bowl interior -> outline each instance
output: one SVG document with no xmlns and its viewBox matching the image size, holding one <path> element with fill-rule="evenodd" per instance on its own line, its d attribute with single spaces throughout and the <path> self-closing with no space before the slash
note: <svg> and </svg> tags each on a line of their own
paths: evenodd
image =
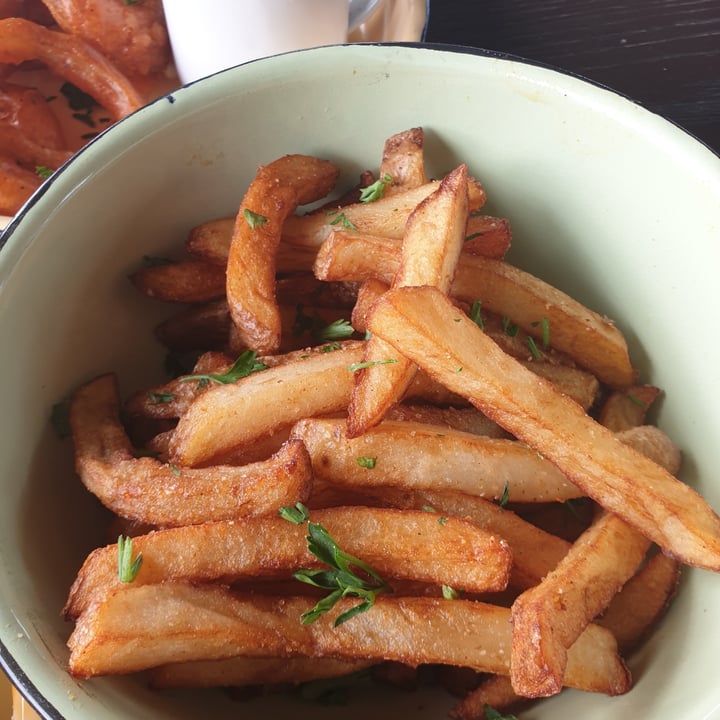
<svg viewBox="0 0 720 720">
<path fill-rule="evenodd" d="M 177 252 L 189 228 L 207 219 L 233 214 L 256 167 L 286 153 L 315 154 L 337 162 L 343 169 L 341 184 L 351 185 L 365 167 L 377 167 L 385 137 L 418 124 L 425 128 L 429 171 L 439 176 L 464 161 L 487 188 L 488 212 L 510 218 L 514 232 L 510 259 L 616 320 L 627 336 L 642 379 L 665 389 L 656 419 L 686 453 L 682 477 L 720 508 L 720 484 L 713 480 L 717 450 L 713 419 L 720 404 L 720 342 L 716 334 L 715 272 L 719 266 L 720 160 L 687 134 L 620 96 L 563 74 L 512 59 L 444 49 L 395 46 L 341 46 L 294 53 L 244 65 L 172 93 L 108 130 L 48 183 L 8 229 L 0 258 L 0 334 L 3 344 L 3 429 L 0 439 L 0 623 L 1 661 L 48 717 L 100 718 L 260 717 L 335 718 L 339 710 L 270 697 L 239 704 L 220 692 L 150 693 L 136 677 L 75 682 L 64 673 L 69 626 L 59 618 L 67 589 L 87 551 L 103 542 L 107 516 L 73 476 L 70 443 L 57 438 L 49 422 L 51 410 L 77 384 L 103 371 L 118 370 L 124 393 L 163 377 L 163 351 L 152 339 L 151 327 L 169 311 L 143 300 L 125 279 L 145 255 L 169 255 Z M 591 720 L 614 714 L 668 720 L 720 717 L 720 693 L 714 673 L 714 639 L 720 630 L 720 580 L 707 572 L 687 571 L 679 598 L 656 635 L 630 662 L 638 684 L 627 696 L 611 699 L 569 691 L 532 709 L 532 718 L 582 717 Z M 390 718 L 409 708 L 419 718 L 442 717 L 453 701 L 432 691 L 407 694 L 359 692 L 342 712 L 347 717 Z"/>
</svg>

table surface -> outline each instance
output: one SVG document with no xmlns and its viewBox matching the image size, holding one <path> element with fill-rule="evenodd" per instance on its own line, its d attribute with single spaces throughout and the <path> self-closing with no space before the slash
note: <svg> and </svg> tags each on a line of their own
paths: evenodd
<svg viewBox="0 0 720 720">
<path fill-rule="evenodd" d="M 617 91 L 678 124 L 720 154 L 720 0 L 505 0 L 504 0 L 432 0 L 426 40 L 430 42 L 461 44 L 509 53 L 580 75 Z"/>
<path fill-rule="evenodd" d="M 467 45 L 511 54 L 577 74 L 621 93 L 678 124 L 720 154 L 720 0 L 630 0 L 623 2 L 608 0 L 496 0 L 433 0 L 426 38 L 428 42 Z M 15 718 L 35 716 L 16 697 Z M 7 717 L 10 699 L 2 696 L 0 715 Z"/>
</svg>

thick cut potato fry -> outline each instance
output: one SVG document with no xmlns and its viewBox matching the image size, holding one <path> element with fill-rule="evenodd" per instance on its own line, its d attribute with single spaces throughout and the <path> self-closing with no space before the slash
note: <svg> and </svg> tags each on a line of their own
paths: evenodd
<svg viewBox="0 0 720 720">
<path fill-rule="evenodd" d="M 171 456 L 176 464 L 190 466 L 207 464 L 243 445 L 250 445 L 258 439 L 270 435 L 302 418 L 337 412 L 346 408 L 352 389 L 352 374 L 348 367 L 362 360 L 362 347 L 358 344 L 334 352 L 309 354 L 307 358 L 249 375 L 236 383 L 213 387 L 194 401 L 179 421 L 171 443 Z"/>
<path fill-rule="evenodd" d="M 466 695 L 464 699 L 452 708 L 449 714 L 453 720 L 488 720 L 488 716 L 486 711 L 488 706 L 499 712 L 507 711 L 522 703 L 528 702 L 527 698 L 520 697 L 513 689 L 510 677 L 503 675 L 492 675 L 483 681 L 479 687 Z"/>
<path fill-rule="evenodd" d="M 196 304 L 181 310 L 156 326 L 155 331 L 156 338 L 168 349 L 176 352 L 216 350 L 226 349 L 231 325 L 231 320 L 227 303 L 223 296 L 223 299 L 201 304 Z"/>
<path fill-rule="evenodd" d="M 574 399 L 583 409 L 588 410 L 593 406 L 600 393 L 600 385 L 596 377 L 590 373 L 564 365 L 557 365 L 547 362 L 521 361 L 523 365 L 533 373 L 550 381 L 557 391 Z"/>
<path fill-rule="evenodd" d="M 650 544 L 648 540 L 617 516 L 605 512 L 583 533 L 557 567 L 536 586 L 525 591 L 514 602 L 511 611 L 513 627 L 513 643 L 511 659 L 511 677 L 514 690 L 522 697 L 544 697 L 561 692 L 567 657 L 567 650 L 591 620 L 608 606 L 614 595 L 635 572 L 645 556 Z"/>
<path fill-rule="evenodd" d="M 467 215 L 468 199 L 467 167 L 462 165 L 445 177 L 436 191 L 419 203 L 408 219 L 403 239 L 400 265 L 393 280 L 393 286 L 432 285 L 446 293 L 452 280 L 462 246 Z M 349 437 L 357 437 L 380 422 L 389 409 L 402 398 L 416 372 L 416 366 L 381 338 L 372 335 L 365 346 L 362 362 L 368 366 L 355 373 L 354 386 L 348 409 L 347 429 Z M 379 364 L 389 358 L 395 359 L 393 364 Z"/>
<path fill-rule="evenodd" d="M 482 307 L 501 317 L 506 317 L 542 344 L 545 340 L 543 329 L 548 328 L 550 347 L 568 354 L 581 366 L 594 374 L 602 381 L 614 387 L 627 387 L 635 381 L 635 371 L 630 362 L 626 342 L 619 330 L 609 321 L 545 282 L 502 261 L 463 254 L 460 259 L 449 295 L 468 304 L 480 299 Z M 364 281 L 373 277 L 390 283 L 399 266 L 400 258 L 398 243 L 378 238 L 356 238 L 352 232 L 337 230 L 330 234 L 318 253 L 315 265 L 315 274 L 319 279 Z"/>
<path fill-rule="evenodd" d="M 327 283 L 317 280 L 312 272 L 298 272 L 278 278 L 276 288 L 279 304 L 311 306 L 332 309 L 338 313 L 342 312 L 344 316 L 349 316 L 344 310 L 351 311 L 357 299 L 358 287 L 356 283 Z"/>
<path fill-rule="evenodd" d="M 203 383 L 197 380 L 189 381 L 189 376 L 181 376 L 166 383 L 137 392 L 128 398 L 124 405 L 124 410 L 128 417 L 139 416 L 155 419 L 177 419 L 187 410 L 196 397 L 208 391 L 212 385 L 208 382 Z M 215 351 L 210 351 L 202 354 L 195 363 L 191 375 L 223 374 L 229 371 L 233 363 L 232 359 L 223 352 Z"/>
<path fill-rule="evenodd" d="M 357 298 L 352 312 L 351 319 L 352 324 L 356 331 L 365 333 L 367 329 L 366 318 L 369 311 L 376 300 L 387 290 L 389 286 L 381 280 L 372 278 L 359 283 Z"/>
<path fill-rule="evenodd" d="M 188 260 L 180 262 L 166 263 L 143 268 L 130 275 L 130 279 L 139 290 L 149 297 L 169 302 L 204 303 L 225 297 L 225 268 L 200 260 Z"/>
<path fill-rule="evenodd" d="M 291 437 L 304 443 L 311 455 L 316 481 L 345 487 L 392 486 L 421 490 L 451 489 L 499 501 L 506 493 L 510 502 L 543 502 L 580 497 L 584 494 L 550 463 L 524 444 L 511 440 L 485 437 L 441 427 L 410 422 L 385 421 L 358 438 L 348 438 L 343 419 L 303 419 L 294 426 Z M 359 464 L 358 458 L 372 458 L 373 468 L 369 469 Z"/>
<path fill-rule="evenodd" d="M 617 639 L 619 649 L 623 654 L 632 651 L 642 642 L 664 614 L 677 591 L 680 566 L 678 562 L 662 554 L 655 554 L 636 575 L 627 582 L 611 602 L 607 611 L 594 622 L 609 629 Z M 456 720 L 486 720 L 485 708 L 486 704 L 498 710 L 507 710 L 528 701 L 515 692 L 510 676 L 496 675 L 487 679 L 475 690 L 467 694 L 464 699 L 451 710 L 450 716 Z"/>
<path fill-rule="evenodd" d="M 72 397 L 70 408 L 70 420 L 75 448 L 76 469 L 83 483 L 104 505 L 123 517 L 146 524 L 167 526 L 200 523 L 207 521 L 273 513 L 282 505 L 308 499 L 312 480 L 312 472 L 307 452 L 301 443 L 289 443 L 269 461 L 243 467 L 217 466 L 201 470 L 181 469 L 148 457 L 136 458 L 129 440 L 119 419 L 119 400 L 116 380 L 113 375 L 104 375 L 79 388 Z"/>
<path fill-rule="evenodd" d="M 327 195 L 335 183 L 340 170 L 330 162 L 302 155 L 287 155 L 259 169 L 243 198 L 234 226 L 227 264 L 227 298 L 232 318 L 243 346 L 262 352 L 271 352 L 280 347 L 281 325 L 275 292 L 276 255 L 284 221 L 299 205 L 315 201 Z"/>
<path fill-rule="evenodd" d="M 125 588 L 92 605 L 79 619 L 68 643 L 70 649 L 69 670 L 76 678 L 131 672 L 174 662 L 217 659 L 239 656 L 270 657 L 300 655 L 318 657 L 330 656 L 342 659 L 394 660 L 410 665 L 433 663 L 467 666 L 479 671 L 507 674 L 511 637 L 508 609 L 479 602 L 415 597 L 397 598 L 379 596 L 371 611 L 356 615 L 351 621 L 334 628 L 335 610 L 311 624 L 301 624 L 300 615 L 314 605 L 315 600 L 301 597 L 275 598 L 234 594 L 219 587 L 167 583 Z M 617 654 L 615 640 L 608 630 L 591 624 L 571 650 L 565 681 L 568 686 L 615 695 L 626 692 L 630 686 L 629 672 Z M 344 612 L 357 603 L 348 598 L 336 604 L 337 612 Z"/>
<path fill-rule="evenodd" d="M 624 585 L 622 589 L 613 599 L 604 613 L 594 621 L 612 631 L 618 642 L 619 647 L 623 653 L 631 652 L 643 641 L 661 619 L 677 592 L 680 575 L 680 564 L 675 560 L 661 553 L 657 553 L 649 559 L 639 572 Z"/>
<path fill-rule="evenodd" d="M 228 260 L 236 218 L 219 218 L 197 226 L 190 231 L 185 247 L 189 255 L 199 260 L 226 267 Z M 293 246 L 280 242 L 276 254 L 276 269 L 278 273 L 305 271 L 312 271 L 317 249 L 312 247 L 308 248 Z"/>
<path fill-rule="evenodd" d="M 437 516 L 424 511 L 357 507 L 313 510 L 311 520 L 322 525 L 343 550 L 365 561 L 384 577 L 460 587 L 470 592 L 499 591 L 506 587 L 512 559 L 508 545 L 495 535 L 459 518 L 449 517 L 439 524 Z M 134 582 L 134 586 L 174 580 L 235 582 L 255 578 L 290 577 L 295 569 L 320 567 L 319 559 L 308 550 L 306 526 L 293 524 L 279 517 L 246 518 L 241 522 L 224 522 L 161 530 L 135 539 L 133 549 L 143 554 L 143 565 Z M 66 606 L 66 616 L 76 618 L 94 601 L 122 585 L 117 578 L 117 545 L 110 545 L 91 553 L 75 581 Z"/>
<path fill-rule="evenodd" d="M 495 423 L 491 421 L 474 407 L 461 408 L 449 407 L 438 407 L 431 405 L 400 404 L 391 409 L 386 416 L 386 420 L 404 421 L 443 426 L 464 432 L 498 438 L 507 438 L 508 434 Z"/>
<path fill-rule="evenodd" d="M 617 438 L 636 451 L 661 466 L 672 475 L 678 474 L 681 463 L 681 453 L 679 449 L 667 435 L 656 426 L 646 425 L 636 426 L 616 433 Z"/>
<path fill-rule="evenodd" d="M 387 174 L 393 179 L 386 187 L 384 196 L 389 196 L 401 191 L 418 187 L 427 183 L 428 179 L 425 171 L 424 156 L 424 130 L 420 127 L 415 127 L 389 137 L 384 143 L 383 154 L 379 172 L 379 176 L 382 180 Z"/>
<path fill-rule="evenodd" d="M 624 391 L 616 391 L 611 394 L 604 403 L 599 415 L 599 422 L 610 429 L 616 432 L 641 425 L 645 422 L 647 412 L 660 393 L 660 389 L 649 384 L 631 387 Z"/>
<path fill-rule="evenodd" d="M 523 589 L 534 586 L 561 561 L 571 547 L 570 542 L 549 533 L 526 521 L 511 511 L 493 502 L 457 491 L 449 490 L 427 490 L 417 491 L 391 487 L 363 490 L 378 504 L 404 508 L 431 508 L 440 514 L 465 518 L 507 541 L 512 551 L 513 565 L 509 582 L 512 587 Z"/>
<path fill-rule="evenodd" d="M 431 181 L 419 187 L 404 191 L 370 202 L 361 202 L 342 206 L 341 211 L 345 219 L 354 226 L 360 235 L 367 234 L 400 240 L 403 236 L 408 217 L 419 203 L 438 188 L 439 181 Z M 337 225 L 337 215 L 325 214 L 295 215 L 289 216 L 283 227 L 282 239 L 286 244 L 318 249 Z M 474 212 L 484 205 L 486 198 L 485 193 L 480 183 L 472 177 L 468 179 L 469 211 Z"/>
<path fill-rule="evenodd" d="M 201 376 L 210 375 L 221 375 L 229 373 L 235 361 L 223 352 L 211 351 L 202 354 L 196 362 L 190 374 L 181 376 L 161 385 L 137 392 L 126 401 L 124 408 L 126 414 L 131 417 L 136 415 L 154 419 L 177 419 L 185 413 L 195 399 L 218 385 L 204 380 Z M 328 353 L 327 344 L 290 351 L 282 354 L 259 357 L 258 361 L 270 368 L 303 361 L 313 356 Z M 338 341 L 339 349 L 361 348 L 360 341 Z"/>
<path fill-rule="evenodd" d="M 224 267 L 226 267 L 236 218 L 224 217 L 208 221 L 192 228 L 188 234 L 185 244 L 185 250 L 189 255 L 198 259 Z"/>
<path fill-rule="evenodd" d="M 575 402 L 555 391 L 551 384 L 537 377 L 504 353 L 471 321 L 465 317 L 439 292 L 432 288 L 402 288 L 389 291 L 375 305 L 370 330 L 402 348 L 402 352 L 451 390 L 463 394 L 486 415 L 555 464 L 579 487 L 609 511 L 617 514 L 677 559 L 707 569 L 720 570 L 720 518 L 698 494 L 655 463 L 625 445 L 608 430 L 587 416 Z"/>
<path fill-rule="evenodd" d="M 586 410 L 592 406 L 599 395 L 600 383 L 593 374 L 565 364 L 557 364 L 557 353 L 549 353 L 544 350 L 537 350 L 542 356 L 542 360 L 527 359 L 529 352 L 526 335 L 520 331 L 512 336 L 503 331 L 494 331 L 494 316 L 489 317 L 485 315 L 486 320 L 483 324 L 486 333 L 499 344 L 502 349 L 521 360 L 529 370 L 551 381 L 558 391 L 570 396 Z M 357 301 L 352 313 L 352 326 L 362 333 L 367 330 L 367 316 L 373 303 L 389 288 L 382 280 L 371 279 L 363 282 L 360 287 Z"/>
<path fill-rule="evenodd" d="M 463 248 L 464 253 L 483 256 L 502 260 L 510 248 L 511 242 L 511 235 L 510 224 L 507 219 L 475 214 L 468 218 L 466 230 L 466 236 Z"/>
<path fill-rule="evenodd" d="M 153 688 L 188 688 L 239 687 L 255 685 L 295 685 L 315 680 L 341 677 L 367 669 L 373 665 L 375 661 L 355 660 L 343 660 L 327 657 L 310 658 L 306 657 L 259 658 L 242 656 L 220 660 L 194 661 L 183 663 L 174 663 L 162 666 L 152 672 L 150 683 Z"/>
</svg>

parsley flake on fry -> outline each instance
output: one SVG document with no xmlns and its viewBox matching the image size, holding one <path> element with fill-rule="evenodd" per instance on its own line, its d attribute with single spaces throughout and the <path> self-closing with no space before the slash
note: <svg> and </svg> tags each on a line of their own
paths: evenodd
<svg viewBox="0 0 720 720">
<path fill-rule="evenodd" d="M 499 505 L 502 507 L 506 506 L 509 500 L 509 496 L 510 492 L 509 483 L 506 482 L 503 491 L 501 498 L 499 500 Z"/>
<path fill-rule="evenodd" d="M 311 624 L 324 614 L 330 611 L 339 600 L 348 596 L 361 598 L 361 602 L 338 616 L 333 623 L 335 627 L 368 610 L 373 606 L 377 595 L 386 592 L 390 592 L 390 588 L 375 570 L 363 561 L 345 552 L 341 549 L 322 525 L 309 521 L 309 511 L 301 502 L 293 506 L 286 506 L 280 509 L 280 516 L 295 524 L 301 524 L 307 520 L 308 536 L 307 534 L 308 550 L 330 569 L 299 569 L 292 576 L 299 581 L 330 592 L 312 608 L 301 615 L 301 624 Z"/>
<path fill-rule="evenodd" d="M 541 320 L 542 338 L 543 347 L 547 349 L 550 347 L 550 328 L 549 321 L 547 317 L 543 317 Z"/>
<path fill-rule="evenodd" d="M 535 360 L 540 360 L 542 356 L 539 350 L 535 341 L 533 337 L 527 336 L 527 343 L 532 355 Z"/>
<path fill-rule="evenodd" d="M 530 324 L 534 327 L 541 327 L 541 332 L 542 344 L 545 349 L 549 348 L 550 344 L 550 332 L 549 321 L 547 317 L 543 317 L 540 321 L 537 321 Z"/>
<path fill-rule="evenodd" d="M 356 461 L 359 466 L 367 469 L 375 469 L 377 459 L 373 457 L 363 456 L 359 456 Z"/>
<path fill-rule="evenodd" d="M 357 229 L 353 222 L 348 219 L 345 213 L 339 213 L 330 221 L 330 225 L 334 226 L 339 224 L 342 225 L 343 229 L 355 230 Z"/>
<path fill-rule="evenodd" d="M 281 518 L 293 523 L 299 525 L 307 521 L 309 517 L 309 510 L 303 503 L 299 502 L 292 506 L 284 506 L 280 507 L 278 512 Z"/>
<path fill-rule="evenodd" d="M 370 185 L 362 189 L 359 198 L 361 202 L 372 202 L 382 198 L 384 195 L 387 185 L 392 182 L 392 176 L 386 173 L 382 178 L 377 180 Z"/>
<path fill-rule="evenodd" d="M 211 381 L 220 384 L 231 384 L 253 373 L 267 369 L 268 366 L 257 360 L 257 352 L 246 350 L 239 357 L 230 369 L 226 373 L 218 374 L 206 374 L 190 375 L 179 379 L 181 382 L 198 381 L 204 386 Z"/>
<path fill-rule="evenodd" d="M 449 600 L 457 599 L 459 597 L 459 593 L 455 589 L 450 586 L 446 585 L 442 585 L 441 589 L 443 598 Z"/>
<path fill-rule="evenodd" d="M 517 334 L 519 330 L 519 326 L 513 323 L 508 317 L 504 316 L 502 319 L 502 324 L 503 330 L 508 336 L 513 337 Z"/>
<path fill-rule="evenodd" d="M 469 317 L 481 330 L 484 330 L 484 323 L 481 316 L 481 311 L 482 301 L 478 300 L 475 300 L 472 305 Z"/>
<path fill-rule="evenodd" d="M 354 334 L 354 329 L 349 321 L 344 319 L 338 319 L 318 331 L 316 336 L 319 342 L 331 340 L 345 339 L 350 337 Z"/>
<path fill-rule="evenodd" d="M 252 230 L 258 229 L 268 222 L 268 218 L 260 214 L 256 213 L 252 211 L 247 208 L 243 208 L 243 215 L 247 223 Z"/>
<path fill-rule="evenodd" d="M 35 174 L 39 177 L 44 180 L 48 178 L 52 175 L 54 171 L 46 166 L 42 165 L 38 165 L 35 169 Z"/>
<path fill-rule="evenodd" d="M 384 359 L 375 361 L 369 361 L 351 364 L 348 368 L 349 372 L 354 372 L 370 367 L 377 365 L 390 364 L 396 363 L 399 361 L 393 358 Z"/>
<path fill-rule="evenodd" d="M 118 576 L 121 583 L 130 583 L 134 581 L 137 576 L 143 561 L 142 553 L 138 553 L 134 560 L 132 556 L 133 552 L 133 542 L 131 537 L 125 537 L 121 534 L 117 539 L 118 553 Z"/>
<path fill-rule="evenodd" d="M 158 392 L 154 392 L 150 394 L 150 402 L 153 404 L 164 404 L 172 402 L 175 398 L 175 395 L 172 393 Z"/>
</svg>

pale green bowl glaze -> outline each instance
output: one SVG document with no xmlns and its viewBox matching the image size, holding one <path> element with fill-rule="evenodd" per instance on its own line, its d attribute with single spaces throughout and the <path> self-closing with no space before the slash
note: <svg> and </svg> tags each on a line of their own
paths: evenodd
<svg viewBox="0 0 720 720">
<path fill-rule="evenodd" d="M 511 259 L 615 319 L 626 334 L 643 379 L 665 388 L 657 420 L 686 453 L 682 477 L 720 508 L 717 419 L 720 406 L 720 342 L 717 331 L 720 212 L 720 159 L 683 131 L 617 94 L 555 71 L 519 61 L 463 51 L 394 46 L 343 46 L 300 52 L 248 64 L 177 91 L 109 129 L 40 190 L 8 230 L 0 257 L 0 336 L 2 344 L 2 431 L 0 435 L 0 632 L 2 662 L 44 715 L 87 720 L 118 718 L 343 718 L 442 718 L 453 701 L 436 691 L 411 694 L 364 693 L 345 709 L 267 699 L 238 704 L 219 692 L 154 694 L 135 678 L 105 679 L 76 683 L 65 674 L 67 624 L 59 617 L 67 589 L 86 552 L 101 541 L 105 516 L 73 476 L 70 444 L 58 440 L 49 426 L 50 408 L 80 382 L 109 369 L 119 370 L 124 392 L 162 376 L 163 351 L 152 339 L 151 328 L 168 308 L 152 306 L 132 289 L 126 277 L 144 254 L 163 255 L 178 247 L 190 227 L 209 218 L 233 213 L 257 166 L 286 153 L 316 154 L 340 163 L 349 185 L 362 169 L 377 166 L 385 137 L 418 124 L 425 128 L 430 172 L 440 175 L 464 160 L 488 190 L 490 212 L 510 217 L 515 234 Z M 619 717 L 696 720 L 720 717 L 717 657 L 720 632 L 720 578 L 704 571 L 687 571 L 681 593 L 665 622 L 642 652 L 630 659 L 638 684 L 627 696 L 611 699 L 568 691 L 520 716 L 536 720 Z"/>
</svg>

